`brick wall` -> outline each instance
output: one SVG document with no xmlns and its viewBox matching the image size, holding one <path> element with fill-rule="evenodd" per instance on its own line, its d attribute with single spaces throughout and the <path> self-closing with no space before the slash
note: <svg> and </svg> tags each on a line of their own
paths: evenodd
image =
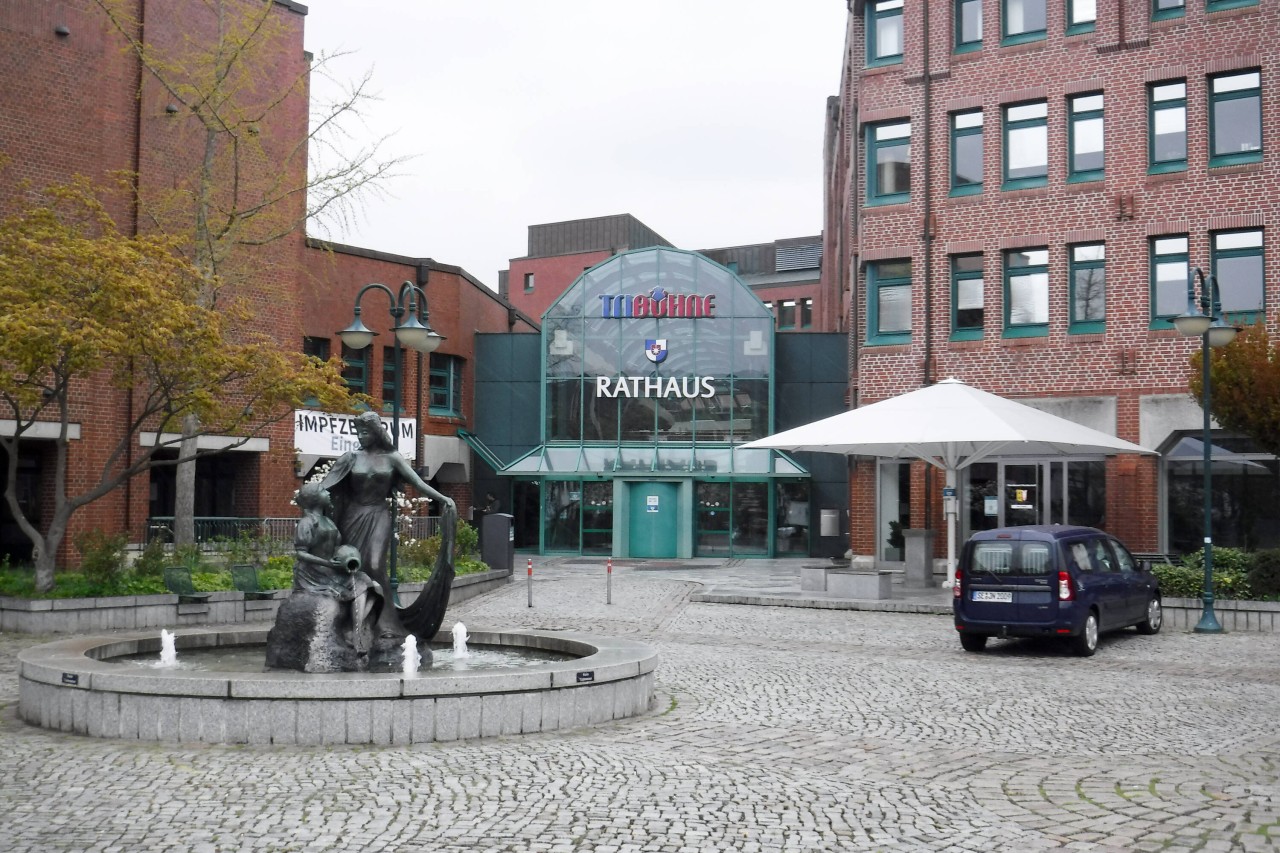
<svg viewBox="0 0 1280 853">
<path fill-rule="evenodd" d="M 1190 355 L 1200 344 L 1169 329 L 1151 329 L 1148 241 L 1154 236 L 1186 233 L 1190 244 L 1190 266 L 1210 269 L 1210 231 L 1245 226 L 1265 228 L 1266 324 L 1276 333 L 1280 259 L 1273 188 L 1280 169 L 1280 103 L 1271 94 L 1280 75 L 1280 14 L 1272 3 L 1208 14 L 1201 3 L 1188 3 L 1184 18 L 1152 22 L 1147 0 L 1099 4 L 1095 32 L 1065 36 L 1065 3 L 1047 1 L 1047 38 L 1002 48 L 1000 1 L 984 2 L 983 46 L 974 53 L 954 53 L 951 0 L 906 0 L 903 62 L 867 69 L 863 17 L 851 12 L 844 81 L 849 93 L 835 122 L 847 132 L 827 161 L 832 195 L 828 217 L 853 208 L 856 250 L 863 264 L 853 267 L 857 369 L 852 378 L 862 403 L 874 402 L 949 376 L 1015 399 L 1088 395 L 1116 399 L 1116 435 L 1137 442 L 1139 404 L 1144 396 L 1186 394 Z M 1208 75 L 1240 68 L 1262 71 L 1263 162 L 1212 168 L 1208 164 Z M 1107 463 L 1108 526 L 1140 550 L 1157 547 L 1158 464 L 1153 460 L 1120 458 Z M 1002 192 L 1003 105 L 1039 98 L 1048 102 L 1048 179 L 1045 187 Z M 1031 246 L 1049 249 L 1049 311 L 1047 336 L 1004 338 L 1004 250 Z M 902 258 L 913 261 L 910 342 L 891 346 L 867 346 L 865 261 Z M 860 143 L 868 123 L 906 118 L 912 125 L 910 202 L 866 206 L 866 154 Z M 1148 83 L 1175 78 L 1187 79 L 1187 169 L 1165 175 L 1147 175 Z M 1106 245 L 1106 323 L 1100 334 L 1070 334 L 1068 327 L 1068 244 L 1096 240 Z M 1098 91 L 1105 93 L 1105 179 L 1071 184 L 1067 174 L 1069 96 Z M 983 253 L 985 327 L 978 341 L 951 342 L 950 253 L 961 251 Z M 984 118 L 983 193 L 950 198 L 950 113 L 981 107 Z M 827 235 L 845 224 L 828 221 Z M 855 531 L 854 545 L 870 537 Z M 933 175 L 926 191 L 926 163 Z M 841 157 L 853 167 L 841 172 Z M 927 9 L 929 53 L 925 53 Z"/>
</svg>

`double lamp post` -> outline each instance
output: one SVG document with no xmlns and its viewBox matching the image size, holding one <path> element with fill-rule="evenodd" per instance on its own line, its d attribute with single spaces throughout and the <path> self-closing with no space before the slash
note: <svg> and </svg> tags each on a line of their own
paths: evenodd
<svg viewBox="0 0 1280 853">
<path fill-rule="evenodd" d="M 1203 521 L 1204 529 L 1203 550 L 1204 578 L 1201 616 L 1193 631 L 1200 633 L 1221 633 L 1223 629 L 1216 617 L 1213 607 L 1212 481 L 1211 388 L 1210 349 L 1225 346 L 1235 338 L 1240 329 L 1224 321 L 1217 278 L 1211 274 L 1207 276 L 1197 267 L 1188 277 L 1186 313 L 1174 318 L 1173 322 L 1180 334 L 1190 337 L 1200 336 L 1202 351 L 1203 467 Z M 1199 284 L 1199 297 L 1196 291 L 1197 280 Z"/>
<path fill-rule="evenodd" d="M 403 402 L 403 348 L 407 347 L 421 354 L 429 354 L 436 351 L 445 338 L 430 327 L 426 295 L 422 288 L 409 280 L 400 285 L 398 293 L 382 283 L 370 283 L 361 288 L 355 299 L 352 324 L 338 333 L 345 346 L 353 350 L 363 350 L 371 344 L 377 333 L 366 327 L 361 318 L 361 300 L 368 290 L 378 290 L 386 294 L 390 303 L 390 316 L 393 322 L 394 343 L 393 354 L 394 363 L 392 417 L 393 446 L 398 450 L 400 434 L 400 413 Z M 393 500 L 391 508 L 393 534 L 389 545 L 388 574 L 391 586 L 392 601 L 398 603 L 396 504 Z"/>
</svg>

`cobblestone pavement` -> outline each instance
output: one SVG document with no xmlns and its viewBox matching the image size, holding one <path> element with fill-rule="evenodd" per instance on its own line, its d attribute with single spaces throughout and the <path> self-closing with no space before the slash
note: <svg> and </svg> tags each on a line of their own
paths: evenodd
<svg viewBox="0 0 1280 853">
<path fill-rule="evenodd" d="M 657 707 L 647 716 L 573 732 L 393 748 L 293 748 L 154 745 L 82 738 L 32 728 L 16 720 L 15 654 L 41 638 L 0 634 L 0 849 L 8 851 L 597 851 L 814 851 L 1262 850 L 1280 846 L 1280 635 L 1110 635 L 1090 660 L 1035 642 L 993 642 L 982 655 L 962 653 L 946 616 L 690 603 L 700 584 L 671 572 L 615 567 L 612 605 L 606 605 L 603 571 L 566 561 L 539 569 L 530 609 L 523 575 L 508 588 L 455 606 L 445 624 L 463 620 L 470 628 L 565 628 L 643 639 L 660 650 Z"/>
</svg>

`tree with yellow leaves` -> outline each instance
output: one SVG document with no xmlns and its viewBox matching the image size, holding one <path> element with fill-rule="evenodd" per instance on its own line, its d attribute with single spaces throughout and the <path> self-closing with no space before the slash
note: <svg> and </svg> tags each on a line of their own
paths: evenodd
<svg viewBox="0 0 1280 853">
<path fill-rule="evenodd" d="M 83 178 L 18 201 L 17 212 L 0 221 L 0 412 L 15 423 L 13 435 L 0 435 L 9 466 L 4 498 L 19 527 L 33 544 L 37 590 L 48 591 L 53 585 L 56 555 L 74 513 L 151 467 L 189 462 L 212 451 L 201 449 L 168 454 L 175 445 L 162 437 L 179 431 L 184 419 L 195 417 L 200 433 L 237 436 L 223 451 L 251 440 L 310 398 L 338 411 L 349 405 L 338 362 L 326 363 L 284 349 L 268 337 L 249 331 L 237 306 L 228 300 L 214 310 L 198 299 L 203 277 L 167 235 L 123 235 L 109 216 L 101 195 Z M 123 424 L 80 418 L 85 440 L 107 442 L 104 460 L 97 470 L 76 472 L 74 493 L 67 468 L 75 402 L 106 386 L 132 396 Z M 17 471 L 24 458 L 47 458 L 48 439 L 32 440 L 36 425 L 53 434 L 52 514 L 43 532 L 26 513 L 16 494 Z M 151 447 L 140 447 L 139 433 L 153 430 L 159 437 Z"/>
</svg>

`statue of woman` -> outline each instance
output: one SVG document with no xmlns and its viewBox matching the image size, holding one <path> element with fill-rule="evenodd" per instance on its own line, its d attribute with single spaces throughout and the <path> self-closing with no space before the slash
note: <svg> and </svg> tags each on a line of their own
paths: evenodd
<svg viewBox="0 0 1280 853">
<path fill-rule="evenodd" d="M 360 551 L 362 569 L 384 590 L 391 590 L 386 565 L 386 557 L 393 534 L 391 506 L 388 502 L 406 483 L 428 498 L 441 504 L 441 516 L 448 529 L 441 532 L 449 545 L 442 546 L 439 567 L 448 560 L 448 577 L 445 581 L 444 601 L 447 605 L 448 583 L 453 579 L 452 545 L 456 512 L 455 502 L 427 484 L 396 449 L 376 412 L 364 412 L 355 419 L 355 428 L 360 447 L 345 454 L 335 462 L 321 484 L 333 497 L 335 509 L 334 517 L 343 542 L 356 547 Z M 383 607 L 379 619 L 379 638 L 400 640 L 410 632 L 420 634 L 415 626 L 406 627 L 395 606 Z M 443 618 L 443 604 L 438 617 Z"/>
</svg>

